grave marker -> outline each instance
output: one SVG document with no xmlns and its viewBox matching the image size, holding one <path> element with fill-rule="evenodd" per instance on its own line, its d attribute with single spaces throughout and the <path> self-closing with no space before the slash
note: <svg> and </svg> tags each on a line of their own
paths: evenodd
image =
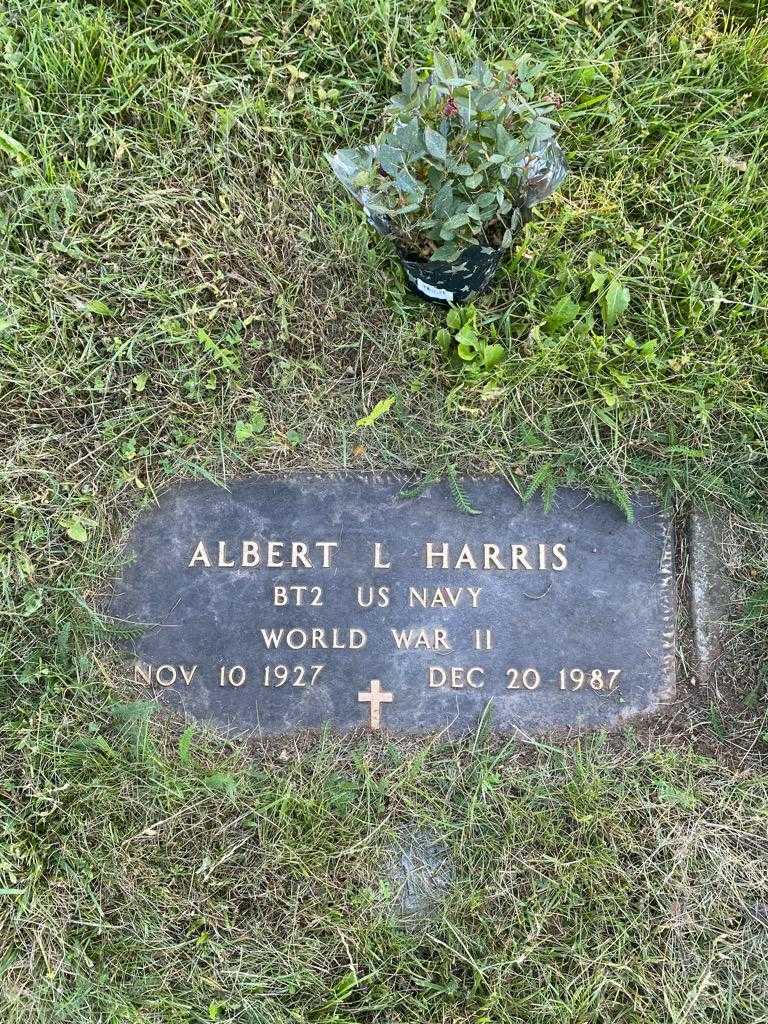
<svg viewBox="0 0 768 1024">
<path fill-rule="evenodd" d="M 189 715 L 238 733 L 288 734 L 329 725 L 342 731 L 364 728 L 396 733 L 471 730 L 489 701 L 495 729 L 526 734 L 564 727 L 611 727 L 660 708 L 674 696 L 674 590 L 671 524 L 652 499 L 638 495 L 632 525 L 611 505 L 570 490 L 559 490 L 549 513 L 536 501 L 524 505 L 502 478 L 466 481 L 469 498 L 482 515 L 461 514 L 443 485 L 411 501 L 400 497 L 403 481 L 299 476 L 238 480 L 227 490 L 203 483 L 170 487 L 156 508 L 141 515 L 128 541 L 129 562 L 115 588 L 109 611 L 119 620 L 137 626 L 130 672 L 141 688 Z"/>
</svg>

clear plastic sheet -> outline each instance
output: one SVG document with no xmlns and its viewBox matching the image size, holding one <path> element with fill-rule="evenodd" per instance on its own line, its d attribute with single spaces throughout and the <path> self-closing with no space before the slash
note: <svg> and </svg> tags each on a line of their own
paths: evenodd
<svg viewBox="0 0 768 1024">
<path fill-rule="evenodd" d="M 519 193 L 521 207 L 529 210 L 553 194 L 567 175 L 568 169 L 564 153 L 555 138 L 535 141 L 529 151 L 518 163 L 521 173 Z M 369 189 L 355 185 L 354 180 L 359 171 L 361 159 L 373 161 L 375 150 L 373 144 L 353 149 L 341 149 L 329 158 L 330 165 L 336 176 L 355 200 L 363 207 L 370 223 L 383 235 L 390 235 L 393 231 L 386 218 L 371 209 L 371 198 Z"/>
<path fill-rule="evenodd" d="M 362 207 L 369 222 L 379 234 L 391 239 L 397 250 L 405 271 L 407 284 L 416 293 L 429 301 L 445 304 L 463 303 L 488 288 L 495 273 L 502 261 L 505 250 L 494 246 L 481 239 L 462 248 L 455 260 L 448 262 L 437 259 L 424 259 L 407 247 L 387 216 L 377 205 L 369 188 L 357 184 L 361 170 L 373 167 L 376 146 L 368 145 L 353 149 L 341 149 L 328 159 L 335 174 L 349 193 Z M 515 234 L 530 218 L 532 208 L 550 196 L 559 186 L 567 174 L 565 155 L 554 136 L 532 140 L 524 155 L 517 162 L 516 203 L 506 224 Z M 425 204 L 429 202 L 428 192 L 423 199 Z"/>
</svg>

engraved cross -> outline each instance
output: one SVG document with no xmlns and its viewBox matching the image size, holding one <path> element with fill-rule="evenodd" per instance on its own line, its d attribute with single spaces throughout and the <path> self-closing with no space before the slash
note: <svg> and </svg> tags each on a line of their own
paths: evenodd
<svg viewBox="0 0 768 1024">
<path fill-rule="evenodd" d="M 394 698 L 392 693 L 387 691 L 381 691 L 380 686 L 380 680 L 374 679 L 370 681 L 370 692 L 358 691 L 358 702 L 368 702 L 370 705 L 370 726 L 371 730 L 380 730 L 381 706 L 382 703 L 388 703 L 392 702 Z"/>
</svg>

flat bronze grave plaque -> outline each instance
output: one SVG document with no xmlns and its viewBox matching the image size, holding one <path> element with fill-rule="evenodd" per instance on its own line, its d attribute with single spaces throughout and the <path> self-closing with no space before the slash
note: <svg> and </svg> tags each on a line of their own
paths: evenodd
<svg viewBox="0 0 768 1024">
<path fill-rule="evenodd" d="M 196 483 L 169 488 L 155 509 L 141 516 L 128 540 L 127 563 L 111 599 L 110 611 L 120 624 L 138 628 L 133 635 L 131 671 L 142 688 L 192 717 L 236 733 L 287 734 L 328 725 L 340 731 L 368 728 L 399 733 L 472 730 L 489 700 L 493 729 L 528 734 L 566 727 L 614 727 L 638 715 L 653 712 L 674 696 L 674 589 L 671 524 L 653 500 L 642 495 L 635 498 L 636 521 L 630 525 L 616 508 L 575 491 L 559 490 L 549 513 L 536 500 L 524 505 L 503 479 L 491 478 L 464 482 L 477 517 L 458 511 L 445 484 L 409 501 L 399 496 L 404 482 L 369 478 L 296 476 L 285 478 L 258 477 L 235 482 L 227 489 Z"/>
</svg>

